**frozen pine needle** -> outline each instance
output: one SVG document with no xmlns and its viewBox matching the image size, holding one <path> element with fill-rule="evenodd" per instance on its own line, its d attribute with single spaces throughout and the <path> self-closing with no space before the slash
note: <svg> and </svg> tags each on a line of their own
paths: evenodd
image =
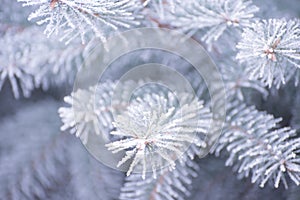
<svg viewBox="0 0 300 200">
<path fill-rule="evenodd" d="M 250 79 L 259 80 L 270 87 L 272 86 L 274 79 L 279 78 L 281 83 L 285 83 L 286 76 L 288 76 L 291 67 L 300 68 L 300 25 L 299 20 L 271 19 L 269 20 L 264 20 L 253 23 L 251 27 L 245 28 L 242 36 L 242 40 L 238 43 L 237 48 L 239 51 L 236 58 L 248 65 L 247 70 Z"/>
<path fill-rule="evenodd" d="M 153 171 L 153 177 L 156 177 L 156 171 L 164 167 L 168 166 L 171 171 L 175 168 L 175 161 L 182 158 L 189 145 L 195 144 L 201 147 L 206 147 L 205 140 L 199 137 L 200 134 L 205 135 L 208 131 L 210 125 L 211 115 L 209 109 L 204 107 L 202 103 L 195 98 L 191 98 L 191 94 L 181 94 L 177 96 L 181 99 L 177 100 L 173 94 L 169 93 L 167 98 L 154 94 L 145 95 L 144 98 L 138 98 L 131 103 L 127 110 L 116 118 L 114 124 L 116 131 L 112 131 L 110 134 L 120 136 L 121 139 L 106 145 L 111 152 L 115 153 L 125 150 L 125 155 L 122 160 L 118 163 L 118 167 L 131 160 L 127 174 L 128 177 L 133 171 L 142 172 L 142 178 L 145 178 L 147 171 Z"/>
</svg>

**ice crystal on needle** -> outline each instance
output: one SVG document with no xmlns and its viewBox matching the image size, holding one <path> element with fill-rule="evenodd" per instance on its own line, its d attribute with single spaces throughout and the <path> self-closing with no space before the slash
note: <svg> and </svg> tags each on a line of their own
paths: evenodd
<svg viewBox="0 0 300 200">
<path fill-rule="evenodd" d="M 281 82 L 285 83 L 285 78 L 288 74 L 290 67 L 300 67 L 300 24 L 298 20 L 272 19 L 268 20 L 264 20 L 253 23 L 251 27 L 245 29 L 242 35 L 242 41 L 236 46 L 239 50 L 237 57 L 241 62 L 245 62 L 248 66 L 247 70 L 249 74 L 249 79 L 261 79 L 264 83 L 270 87 L 276 77 L 280 77 Z"/>
<path fill-rule="evenodd" d="M 202 103 L 195 98 L 191 98 L 191 94 L 184 94 L 178 95 L 180 99 L 177 101 L 174 95 L 169 93 L 167 98 L 154 94 L 145 95 L 144 98 L 138 98 L 130 104 L 126 112 L 119 115 L 115 120 L 114 125 L 117 130 L 110 133 L 125 138 L 120 140 L 107 144 L 108 149 L 115 153 L 125 150 L 126 154 L 118 164 L 119 167 L 131 159 L 133 159 L 126 174 L 129 175 L 136 169 L 142 170 L 142 177 L 145 178 L 147 172 L 152 170 L 154 178 L 156 175 L 156 170 L 165 166 L 168 166 L 170 170 L 175 169 L 175 159 L 181 159 L 184 152 L 190 144 L 195 144 L 202 147 L 206 146 L 204 139 L 196 136 L 199 134 L 206 134 L 210 125 L 210 114 L 209 109 L 204 107 Z M 180 102 L 181 107 L 177 104 Z"/>
</svg>

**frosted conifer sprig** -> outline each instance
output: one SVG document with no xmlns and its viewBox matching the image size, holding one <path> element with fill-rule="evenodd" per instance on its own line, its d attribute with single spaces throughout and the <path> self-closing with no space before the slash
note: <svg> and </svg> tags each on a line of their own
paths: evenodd
<svg viewBox="0 0 300 200">
<path fill-rule="evenodd" d="M 300 68 L 300 25 L 299 20 L 270 19 L 268 20 L 264 20 L 253 23 L 251 27 L 245 28 L 242 36 L 242 40 L 238 43 L 237 48 L 239 51 L 236 58 L 248 65 L 247 70 L 250 79 L 259 79 L 268 86 L 271 87 L 275 78 L 280 79 L 280 82 L 285 83 L 285 78 L 289 73 L 291 67 Z"/>
<path fill-rule="evenodd" d="M 62 43 L 58 41 L 46 38 L 40 29 L 34 26 L 35 27 L 22 28 L 17 26 L 7 30 L 4 35 L 0 39 L 0 43 L 7 48 L 0 49 L 0 88 L 6 80 L 9 80 L 15 98 L 21 97 L 20 90 L 22 90 L 24 96 L 29 97 L 33 89 L 42 87 L 45 90 L 54 85 L 58 86 L 64 83 L 67 83 L 73 80 L 78 69 L 81 65 L 83 58 L 83 53 L 85 50 L 85 46 L 78 41 L 73 43 L 67 47 Z"/>
<path fill-rule="evenodd" d="M 106 36 L 108 32 L 118 30 L 120 27 L 125 28 L 129 28 L 133 26 L 137 26 L 139 23 L 136 19 L 134 12 L 140 8 L 140 1 L 134 0 L 114 0 L 110 1 L 104 0 L 19 0 L 17 1 L 22 2 L 24 6 L 40 6 L 35 12 L 31 13 L 28 19 L 30 20 L 35 19 L 39 25 L 47 24 L 46 28 L 44 32 L 49 36 L 54 33 L 57 34 L 62 30 L 64 30 L 64 34 L 61 39 L 62 40 L 66 39 L 67 43 L 79 35 L 85 44 L 85 37 L 89 32 L 93 32 L 102 42 L 106 42 Z"/>
<path fill-rule="evenodd" d="M 155 94 L 144 95 L 144 98 L 138 98 L 127 107 L 127 111 L 118 116 L 113 124 L 117 129 L 110 134 L 119 136 L 123 139 L 107 144 L 108 149 L 115 153 L 125 150 L 126 154 L 118 164 L 118 168 L 126 162 L 132 159 L 131 163 L 127 172 L 128 177 L 136 168 L 142 172 L 142 178 L 145 179 L 147 171 L 152 171 L 154 179 L 156 176 L 156 170 L 163 167 L 168 166 L 170 171 L 175 168 L 175 160 L 182 159 L 183 154 L 190 144 L 195 144 L 201 147 L 206 147 L 206 142 L 199 135 L 204 136 L 208 131 L 210 125 L 211 115 L 209 109 L 204 107 L 202 103 L 195 98 L 192 98 L 190 94 L 179 94 L 179 105 L 175 96 L 169 93 L 168 98 Z"/>
<path fill-rule="evenodd" d="M 88 141 L 89 135 L 94 133 L 102 136 L 104 140 L 108 141 L 109 136 L 108 132 L 114 128 L 112 124 L 113 120 L 113 113 L 117 114 L 125 110 L 128 105 L 127 100 L 127 94 L 135 88 L 145 84 L 142 80 L 137 82 L 133 81 L 127 81 L 121 84 L 117 82 L 107 81 L 91 87 L 87 89 L 79 89 L 70 95 L 65 97 L 64 100 L 70 107 L 61 107 L 58 111 L 64 126 L 60 127 L 62 131 L 69 129 L 70 133 L 78 136 L 85 145 Z M 155 91 L 157 88 L 146 87 L 145 89 L 136 91 L 135 95 L 144 95 L 142 94 Z M 117 94 L 115 90 L 117 86 L 122 88 L 120 90 L 121 93 Z"/>
<path fill-rule="evenodd" d="M 112 122 L 112 112 L 114 108 L 119 109 L 125 109 L 127 106 L 121 106 L 122 102 L 121 101 L 120 105 L 112 106 L 111 104 L 113 92 L 116 84 L 109 81 L 102 84 L 101 87 L 93 86 L 86 90 L 82 89 L 72 93 L 71 96 L 66 96 L 64 99 L 65 102 L 72 106 L 70 107 L 60 107 L 59 112 L 60 116 L 64 124 L 60 129 L 63 130 L 70 129 L 70 133 L 75 135 L 80 138 L 85 145 L 88 141 L 89 135 L 93 133 L 100 135 L 107 141 L 108 139 L 108 135 L 105 130 L 113 129 Z"/>
<path fill-rule="evenodd" d="M 176 8 L 175 12 L 170 16 L 171 25 L 178 29 L 188 33 L 189 35 L 193 35 L 195 33 L 200 30 L 204 30 L 206 32 L 202 38 L 202 40 L 209 44 L 220 37 L 228 28 L 233 27 L 241 26 L 241 27 L 249 25 L 254 15 L 254 13 L 258 11 L 258 7 L 252 5 L 252 1 L 244 0 L 197 0 L 193 1 L 182 1 Z"/>
<path fill-rule="evenodd" d="M 281 128 L 277 128 L 278 124 L 282 119 L 274 119 L 273 115 L 268 115 L 262 112 L 257 111 L 254 107 L 249 107 L 238 101 L 234 101 L 230 106 L 226 125 L 224 131 L 219 140 L 216 150 L 217 156 L 221 150 L 226 149 L 229 153 L 229 157 L 226 162 L 227 167 L 228 166 L 234 165 L 234 169 L 238 172 L 241 177 L 245 177 L 252 176 L 252 182 L 259 182 L 262 188 L 269 180 L 277 188 L 282 181 L 286 188 L 288 187 L 286 177 L 288 176 L 296 185 L 300 185 L 300 160 L 297 155 L 300 149 L 300 138 L 294 139 L 295 131 L 288 127 Z"/>
<path fill-rule="evenodd" d="M 0 48 L 0 90 L 2 86 L 7 79 L 9 80 L 12 88 L 13 93 L 15 98 L 20 98 L 20 93 L 19 89 L 20 87 L 25 97 L 30 97 L 31 92 L 34 88 L 34 72 L 32 68 L 28 66 L 28 61 L 30 60 L 32 48 L 26 43 L 26 39 L 33 36 L 30 32 L 21 30 L 21 34 L 16 34 L 13 38 L 14 31 L 7 31 L 4 36 L 0 38 L 0 42 L 5 48 Z"/>
</svg>

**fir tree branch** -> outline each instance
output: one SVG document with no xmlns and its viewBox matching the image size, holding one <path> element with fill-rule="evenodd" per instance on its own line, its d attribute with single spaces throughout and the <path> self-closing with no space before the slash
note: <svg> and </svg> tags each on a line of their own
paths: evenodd
<svg viewBox="0 0 300 200">
<path fill-rule="evenodd" d="M 186 93 L 175 95 L 170 92 L 166 94 L 167 99 L 155 93 L 143 96 L 145 98 L 138 98 L 130 104 L 126 111 L 118 116 L 113 123 L 117 130 L 110 133 L 116 135 L 123 139 L 107 144 L 108 149 L 115 153 L 125 150 L 126 154 L 117 166 L 119 166 L 132 159 L 131 163 L 127 172 L 127 177 L 140 167 L 144 179 L 147 171 L 152 171 L 155 178 L 156 170 L 162 167 L 168 166 L 170 171 L 176 168 L 174 160 L 182 159 L 182 155 L 189 145 L 194 144 L 202 148 L 206 148 L 206 142 L 202 139 L 208 132 L 211 120 L 211 115 L 209 109 L 204 107 L 202 102 L 197 100 L 197 98 L 193 98 L 191 94 Z"/>
<path fill-rule="evenodd" d="M 259 182 L 261 187 L 264 187 L 265 183 L 268 181 L 272 182 L 277 189 L 281 180 L 287 189 L 287 186 L 286 176 L 289 176 L 293 182 L 298 185 L 300 184 L 300 160 L 298 156 L 300 146 L 300 142 L 299 138 L 294 139 L 295 131 L 288 127 L 282 128 L 277 128 L 278 122 L 282 119 L 274 119 L 273 116 L 258 111 L 253 107 L 249 107 L 238 101 L 234 101 L 230 106 L 228 115 L 227 124 L 216 148 L 216 155 L 218 155 L 220 151 L 226 149 L 229 153 L 229 157 L 226 162 L 226 165 L 234 165 L 234 169 L 238 171 L 240 176 L 244 177 L 252 176 L 252 182 Z"/>
<path fill-rule="evenodd" d="M 264 20 L 255 22 L 249 28 L 245 28 L 242 35 L 242 39 L 237 46 L 239 52 L 236 57 L 240 61 L 247 64 L 248 67 L 246 69 L 250 79 L 261 80 L 265 85 L 272 86 L 274 78 L 276 79 L 277 87 L 279 87 L 281 82 L 283 84 L 295 75 L 296 69 L 300 67 L 299 60 L 300 62 L 300 24 L 298 19 L 293 20 L 277 19 L 271 19 L 269 20 Z M 299 71 L 298 76 L 296 80 L 299 80 Z"/>
<path fill-rule="evenodd" d="M 38 28 L 34 27 L 22 28 L 18 28 L 14 27 L 9 29 L 5 32 L 4 36 L 0 38 L 0 43 L 7 47 L 0 49 L 0 89 L 7 79 L 10 81 L 13 93 L 16 98 L 20 98 L 20 89 L 21 89 L 25 97 L 29 97 L 33 89 L 41 87 L 45 90 L 54 85 L 61 85 L 64 83 L 70 83 L 74 78 L 78 68 L 80 67 L 83 59 L 83 54 L 86 48 L 80 43 L 74 43 L 66 47 L 66 46 L 58 41 L 47 39 Z"/>
<path fill-rule="evenodd" d="M 205 33 L 201 40 L 209 44 L 216 40 L 227 30 L 232 27 L 244 27 L 250 25 L 251 19 L 258 10 L 256 6 L 252 5 L 252 1 L 244 0 L 202 0 L 196 1 L 190 0 L 192 1 L 181 1 L 181 3 L 176 6 L 175 11 L 168 19 L 172 26 L 190 35 L 194 35 L 198 30 L 204 30 Z"/>
<path fill-rule="evenodd" d="M 61 128 L 61 130 L 65 130 L 70 129 L 70 133 L 75 135 L 80 138 L 85 145 L 88 141 L 89 134 L 95 133 L 102 136 L 105 141 L 109 141 L 109 137 L 108 132 L 114 128 L 112 124 L 113 118 L 113 113 L 119 113 L 127 108 L 128 105 L 127 100 L 124 96 L 124 94 L 134 88 L 138 85 L 142 85 L 143 82 L 136 83 L 132 81 L 129 81 L 123 84 L 122 85 L 123 89 L 121 90 L 122 94 L 114 94 L 114 91 L 117 85 L 117 82 L 106 81 L 108 82 L 101 83 L 99 87 L 97 86 L 92 86 L 88 89 L 81 89 L 64 98 L 65 102 L 69 104 L 72 107 L 61 107 L 58 112 L 64 124 Z M 120 95 L 120 99 L 115 99 L 113 95 Z"/>
<path fill-rule="evenodd" d="M 111 1 L 101 0 L 50 0 L 17 0 L 23 3 L 23 6 L 40 6 L 37 10 L 29 15 L 29 20 L 36 19 L 39 25 L 47 24 L 45 31 L 48 37 L 52 34 L 57 34 L 62 30 L 64 30 L 64 34 L 60 40 L 67 40 L 66 43 L 68 43 L 76 37 L 80 36 L 84 44 L 85 42 L 85 36 L 92 31 L 102 42 L 106 42 L 106 36 L 108 32 L 115 31 L 121 27 L 128 28 L 139 25 L 135 13 L 140 7 L 140 1 L 134 0 L 115 0 Z"/>
</svg>

